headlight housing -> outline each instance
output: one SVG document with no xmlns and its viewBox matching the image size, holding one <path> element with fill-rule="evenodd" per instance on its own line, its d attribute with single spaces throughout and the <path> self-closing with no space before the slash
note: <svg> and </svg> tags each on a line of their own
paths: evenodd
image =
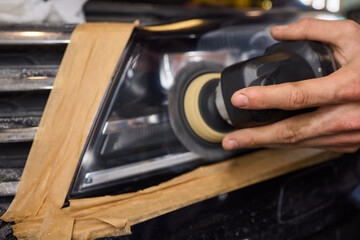
<svg viewBox="0 0 360 240">
<path fill-rule="evenodd" d="M 260 18 L 250 23 L 240 18 L 233 17 L 228 23 L 224 23 L 222 19 L 197 19 L 157 26 L 140 27 L 135 30 L 124 53 L 123 61 L 119 65 L 112 85 L 99 112 L 99 116 L 95 124 L 78 165 L 78 170 L 75 176 L 69 194 L 69 198 L 134 191 L 157 184 L 206 163 L 197 155 L 187 150 L 178 140 L 171 127 L 168 111 L 168 91 L 174 82 L 179 71 L 194 63 L 201 62 L 215 63 L 221 67 L 262 54 L 267 47 L 275 42 L 270 35 L 269 30 L 275 22 L 264 23 Z M 283 23 L 288 20 L 284 15 Z"/>
</svg>

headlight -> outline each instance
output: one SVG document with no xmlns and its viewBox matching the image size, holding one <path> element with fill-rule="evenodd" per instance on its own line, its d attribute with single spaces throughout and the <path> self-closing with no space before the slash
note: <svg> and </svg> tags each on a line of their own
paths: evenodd
<svg viewBox="0 0 360 240">
<path fill-rule="evenodd" d="M 224 67 L 238 61 L 243 60 L 262 54 L 266 47 L 274 43 L 269 33 L 269 27 L 275 23 L 265 23 L 258 22 L 247 24 L 236 22 L 220 27 L 221 19 L 216 20 L 203 20 L 194 26 L 180 25 L 176 28 L 167 28 L 166 26 L 146 27 L 136 29 L 128 44 L 123 62 L 119 65 L 114 82 L 99 112 L 99 116 L 79 163 L 78 170 L 69 193 L 70 198 L 109 193 L 119 193 L 139 190 L 157 184 L 205 163 L 199 156 L 187 150 L 178 140 L 171 127 L 168 111 L 168 91 L 174 82 L 179 71 L 196 62 L 211 62 Z"/>
</svg>

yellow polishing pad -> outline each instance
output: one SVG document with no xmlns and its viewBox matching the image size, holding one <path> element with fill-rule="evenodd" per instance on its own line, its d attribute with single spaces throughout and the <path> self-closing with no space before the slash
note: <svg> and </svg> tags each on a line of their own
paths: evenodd
<svg viewBox="0 0 360 240">
<path fill-rule="evenodd" d="M 199 98 L 201 90 L 206 83 L 214 79 L 220 79 L 221 75 L 220 73 L 208 73 L 199 76 L 192 81 L 188 87 L 185 94 L 184 99 L 184 110 L 186 118 L 190 126 L 195 133 L 201 138 L 209 142 L 216 143 L 220 143 L 226 134 L 226 133 L 219 132 L 210 127 L 204 120 L 200 112 L 199 105 Z"/>
</svg>

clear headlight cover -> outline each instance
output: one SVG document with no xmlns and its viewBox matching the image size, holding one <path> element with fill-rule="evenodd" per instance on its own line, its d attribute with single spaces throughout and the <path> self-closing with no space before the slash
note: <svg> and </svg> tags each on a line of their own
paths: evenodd
<svg viewBox="0 0 360 240">
<path fill-rule="evenodd" d="M 279 23 L 283 24 L 291 20 L 289 15 L 278 14 L 276 18 L 240 16 L 223 19 L 199 19 L 172 24 L 137 28 L 134 32 L 123 55 L 103 103 L 79 163 L 68 198 L 109 194 L 115 194 L 134 191 L 159 183 L 204 164 L 200 157 L 186 149 L 179 141 L 171 128 L 168 110 L 167 94 L 178 72 L 189 64 L 197 62 L 212 62 L 225 67 L 235 62 L 244 60 L 262 54 L 266 48 L 275 42 L 270 35 L 269 30 L 272 25 Z M 277 22 L 272 22 L 268 19 L 276 19 Z"/>
</svg>

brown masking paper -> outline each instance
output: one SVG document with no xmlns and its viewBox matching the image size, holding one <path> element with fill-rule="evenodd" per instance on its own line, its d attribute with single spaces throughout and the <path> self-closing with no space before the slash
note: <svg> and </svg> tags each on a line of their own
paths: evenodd
<svg viewBox="0 0 360 240">
<path fill-rule="evenodd" d="M 69 207 L 63 207 L 64 202 L 84 146 L 100 105 L 112 78 L 113 73 L 134 28 L 134 24 L 104 23 L 91 23 L 78 26 L 74 31 L 63 59 L 51 93 L 24 171 L 16 197 L 2 219 L 6 221 L 15 221 L 14 234 L 20 239 L 95 239 L 100 237 L 130 234 L 130 226 L 203 200 L 294 171 L 336 158 L 339 154 L 320 150 L 308 149 L 281 150 L 271 149 L 259 151 L 222 162 L 202 167 L 163 183 L 137 192 L 118 195 L 71 200 Z"/>
</svg>

